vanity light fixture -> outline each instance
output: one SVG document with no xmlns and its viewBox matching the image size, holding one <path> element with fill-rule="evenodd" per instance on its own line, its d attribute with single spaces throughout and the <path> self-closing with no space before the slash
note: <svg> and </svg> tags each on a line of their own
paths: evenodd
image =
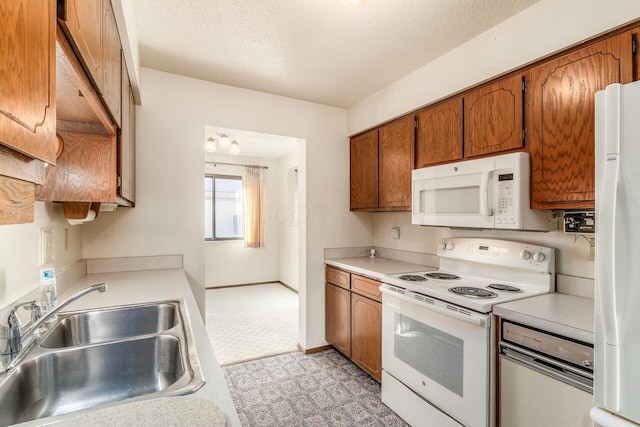
<svg viewBox="0 0 640 427">
<path fill-rule="evenodd" d="M 204 150 L 210 153 L 216 152 L 219 147 L 224 150 L 228 150 L 229 153 L 233 155 L 238 155 L 240 152 L 240 148 L 239 144 L 236 139 L 232 139 L 229 135 L 222 133 L 216 135 L 217 139 L 210 135 L 205 142 L 204 146 Z"/>
</svg>

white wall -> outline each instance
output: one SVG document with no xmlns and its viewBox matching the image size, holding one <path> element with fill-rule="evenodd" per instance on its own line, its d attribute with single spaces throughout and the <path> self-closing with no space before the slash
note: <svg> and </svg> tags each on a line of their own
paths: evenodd
<svg viewBox="0 0 640 427">
<path fill-rule="evenodd" d="M 38 286 L 39 282 L 40 258 L 40 251 L 39 244 L 41 227 L 53 227 L 54 249 L 54 261 L 46 266 L 53 266 L 56 270 L 56 274 L 62 273 L 76 262 L 82 258 L 82 226 L 70 226 L 63 215 L 61 205 L 53 203 L 35 202 L 35 209 L 34 222 L 29 224 L 7 225 L 0 226 L 0 307 L 4 306 L 27 294 Z M 65 229 L 67 234 L 65 248 Z"/>
<path fill-rule="evenodd" d="M 280 252 L 278 223 L 276 216 L 276 212 L 281 203 L 279 196 L 279 173 L 277 169 L 278 161 L 273 159 L 238 156 L 227 158 L 221 156 L 207 155 L 207 160 L 216 160 L 223 162 L 268 166 L 264 173 L 265 206 L 265 246 L 261 248 L 245 248 L 243 240 L 223 241 L 205 241 L 205 281 L 206 287 L 214 287 L 273 281 L 279 281 Z M 241 176 L 243 168 L 236 166 L 214 166 L 210 164 L 205 164 L 205 172 L 213 174 Z"/>
<path fill-rule="evenodd" d="M 495 230 L 455 230 L 438 227 L 424 227 L 411 224 L 411 212 L 401 212 L 397 213 L 375 213 L 375 246 L 424 253 L 436 254 L 439 240 L 446 237 L 479 237 L 518 241 L 551 247 L 556 249 L 556 272 L 562 274 L 590 278 L 594 278 L 595 263 L 588 259 L 589 245 L 586 240 L 577 236 L 567 235 L 559 231 L 547 232 L 526 232 Z M 400 227 L 400 240 L 390 238 L 390 231 L 393 226 Z"/>
<path fill-rule="evenodd" d="M 299 163 L 297 150 L 296 152 L 280 159 L 277 166 L 278 180 L 279 188 L 278 189 L 280 204 L 276 212 L 276 219 L 278 227 L 280 252 L 279 265 L 279 277 L 281 282 L 294 289 L 299 289 L 298 276 L 299 272 L 298 265 L 298 242 L 299 238 L 298 227 L 298 220 L 295 214 L 297 207 L 297 203 L 293 200 L 298 192 L 297 175 L 299 174 L 293 170 L 297 167 Z M 302 140 L 299 145 L 304 143 Z"/>
<path fill-rule="evenodd" d="M 299 152 L 305 163 L 299 165 L 300 203 L 304 205 L 299 231 L 299 255 L 300 343 L 305 349 L 324 345 L 324 286 L 323 251 L 324 247 L 361 246 L 373 244 L 373 225 L 365 216 L 349 213 L 349 153 L 346 132 L 346 110 L 193 79 L 142 68 L 144 95 L 143 105 L 137 108 L 137 200 L 135 209 L 121 209 L 87 226 L 83 234 L 84 257 L 91 258 L 180 253 L 184 254 L 184 266 L 200 309 L 204 310 L 203 174 L 203 129 L 205 125 L 296 137 L 307 141 Z"/>
<path fill-rule="evenodd" d="M 437 59 L 364 99 L 348 109 L 348 133 L 352 135 L 413 110 L 500 74 L 516 68 L 610 29 L 640 17 L 640 2 L 636 0 L 543 0 Z"/>
</svg>

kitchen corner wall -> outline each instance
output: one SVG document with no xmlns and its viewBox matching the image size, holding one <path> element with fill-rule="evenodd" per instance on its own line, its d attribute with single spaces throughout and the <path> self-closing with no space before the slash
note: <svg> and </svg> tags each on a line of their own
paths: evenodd
<svg viewBox="0 0 640 427">
<path fill-rule="evenodd" d="M 489 230 L 461 230 L 438 227 L 425 227 L 411 224 L 411 212 L 401 212 L 399 213 L 377 213 L 375 219 L 375 246 L 423 253 L 436 254 L 440 239 L 448 237 L 477 237 L 517 241 L 551 247 L 556 249 L 556 273 L 593 279 L 595 272 L 595 262 L 588 260 L 589 245 L 587 241 L 579 236 L 567 235 L 559 231 L 549 232 L 536 232 Z M 391 227 L 400 227 L 400 240 L 391 239 Z"/>
<path fill-rule="evenodd" d="M 202 315 L 204 311 L 204 239 L 203 199 L 204 195 L 203 130 L 205 125 L 295 137 L 306 141 L 299 153 L 305 163 L 299 165 L 299 175 L 301 215 L 299 221 L 299 258 L 300 342 L 305 349 L 324 345 L 324 283 L 323 252 L 325 247 L 364 246 L 373 244 L 373 225 L 369 219 L 349 212 L 349 146 L 346 134 L 346 110 L 199 80 L 143 68 L 144 97 L 142 106 L 136 106 L 137 201 L 134 209 L 121 208 L 83 227 L 83 254 L 86 259 L 92 258 L 176 254 L 184 254 L 184 267 Z"/>
<path fill-rule="evenodd" d="M 0 226 L 0 307 L 4 306 L 25 295 L 36 288 L 39 284 L 40 256 L 40 228 L 45 227 L 53 227 L 54 261 L 45 266 L 55 268 L 58 275 L 68 270 L 71 266 L 82 258 L 82 236 L 81 225 L 71 226 L 64 217 L 60 204 L 53 203 L 35 202 L 34 223 Z"/>
</svg>

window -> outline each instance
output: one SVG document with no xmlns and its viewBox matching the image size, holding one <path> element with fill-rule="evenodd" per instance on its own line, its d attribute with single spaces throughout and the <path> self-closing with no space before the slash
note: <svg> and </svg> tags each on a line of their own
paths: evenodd
<svg viewBox="0 0 640 427">
<path fill-rule="evenodd" d="M 231 176 L 209 175 L 205 177 L 205 240 L 236 240 L 243 239 L 243 209 L 242 186 L 242 178 L 237 176 Z"/>
</svg>

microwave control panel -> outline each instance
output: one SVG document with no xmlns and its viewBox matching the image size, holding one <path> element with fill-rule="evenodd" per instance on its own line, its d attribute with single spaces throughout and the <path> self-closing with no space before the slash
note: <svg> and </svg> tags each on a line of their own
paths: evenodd
<svg viewBox="0 0 640 427">
<path fill-rule="evenodd" d="M 499 173 L 497 176 L 497 197 L 496 228 L 516 228 L 518 224 L 515 212 L 516 206 L 514 206 L 517 195 L 517 189 L 514 182 L 514 175 L 513 171 L 508 173 Z"/>
</svg>

